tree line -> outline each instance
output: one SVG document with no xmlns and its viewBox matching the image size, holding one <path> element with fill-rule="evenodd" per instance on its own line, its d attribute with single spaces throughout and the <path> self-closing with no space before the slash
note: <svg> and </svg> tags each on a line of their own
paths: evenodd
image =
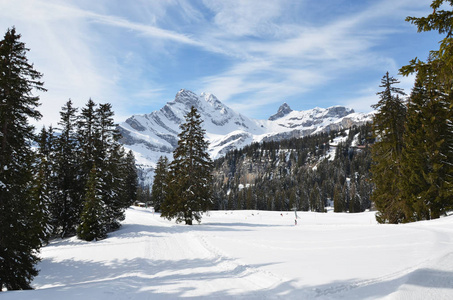
<svg viewBox="0 0 453 300">
<path fill-rule="evenodd" d="M 113 112 L 110 104 L 95 104 L 91 99 L 79 113 L 70 100 L 62 107 L 58 130 L 44 128 L 36 135 L 34 126 L 29 124 L 30 119 L 40 120 L 41 114 L 37 109 L 40 104 L 38 96 L 33 95 L 33 91 L 45 91 L 42 75 L 28 61 L 26 55 L 29 50 L 20 40 L 20 36 L 13 27 L 7 31 L 0 43 L 0 290 L 30 289 L 30 282 L 39 273 L 35 266 L 40 260 L 38 256 L 40 248 L 53 236 L 65 237 L 77 234 L 81 238 L 87 240 L 97 240 L 105 237 L 107 232 L 118 228 L 124 217 L 124 210 L 136 199 L 137 177 L 133 152 L 126 153 L 118 141 L 119 135 L 113 120 Z"/>
<path fill-rule="evenodd" d="M 289 210 L 293 209 L 308 211 L 324 212 L 326 206 L 333 205 L 336 212 L 360 212 L 371 207 L 370 195 L 371 187 L 369 170 L 371 161 L 369 147 L 372 142 L 370 124 L 349 129 L 280 141 L 271 141 L 253 144 L 242 149 L 232 151 L 215 161 L 214 184 L 215 198 L 215 209 L 234 209 Z M 343 141 L 333 145 L 334 139 L 343 136 Z"/>
<path fill-rule="evenodd" d="M 369 170 L 371 161 L 369 145 L 373 143 L 371 124 L 344 130 L 279 141 L 267 141 L 253 144 L 229 152 L 224 156 L 214 161 L 212 175 L 212 202 L 209 209 L 234 210 L 250 209 L 267 210 L 290 210 L 295 208 L 299 210 L 324 212 L 326 206 L 333 205 L 336 212 L 359 212 L 372 207 L 370 198 L 372 187 Z M 165 211 L 164 202 L 169 198 L 168 177 L 172 163 L 165 157 L 160 157 L 157 163 L 151 195 L 152 204 L 157 211 Z M 334 146 L 331 145 L 338 136 L 343 140 Z M 334 158 L 327 157 L 328 153 L 334 154 Z"/>
<path fill-rule="evenodd" d="M 56 134 L 51 126 L 49 129 L 43 128 L 38 136 L 38 145 L 37 149 L 40 190 L 39 196 L 46 205 L 47 210 L 46 215 L 50 230 L 49 235 L 54 236 L 65 237 L 77 234 L 79 238 L 89 241 L 104 238 L 108 232 L 119 228 L 124 216 L 125 209 L 135 201 L 137 196 L 137 173 L 135 165 L 135 158 L 131 150 L 127 154 L 119 141 L 120 136 L 113 120 L 113 111 L 110 103 L 97 105 L 91 98 L 79 113 L 70 100 L 62 107 L 58 129 Z"/>
</svg>

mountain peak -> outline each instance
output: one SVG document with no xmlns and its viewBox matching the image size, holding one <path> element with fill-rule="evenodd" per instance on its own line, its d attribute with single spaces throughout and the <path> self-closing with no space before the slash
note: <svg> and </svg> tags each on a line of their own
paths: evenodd
<svg viewBox="0 0 453 300">
<path fill-rule="evenodd" d="M 270 121 L 272 121 L 276 120 L 285 116 L 293 111 L 287 103 L 285 102 L 279 107 L 278 112 L 270 117 L 269 118 Z"/>
<path fill-rule="evenodd" d="M 184 104 L 190 106 L 195 106 L 196 108 L 198 101 L 199 103 L 199 97 L 193 92 L 189 90 L 185 89 L 182 89 L 176 94 L 174 102 L 175 100 L 175 102 Z"/>
</svg>

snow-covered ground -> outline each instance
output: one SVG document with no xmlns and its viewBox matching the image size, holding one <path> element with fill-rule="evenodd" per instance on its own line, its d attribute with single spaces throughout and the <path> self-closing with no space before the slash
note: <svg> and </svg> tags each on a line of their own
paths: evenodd
<svg viewBox="0 0 453 300">
<path fill-rule="evenodd" d="M 85 242 L 73 238 L 55 241 L 42 249 L 42 262 L 38 265 L 42 272 L 32 283 L 37 290 L 4 292 L 0 294 L 1 300 L 36 299 L 109 299 L 164 299 L 187 298 L 224 299 L 430 299 L 453 299 L 453 215 L 438 220 L 402 225 L 380 225 L 376 223 L 373 211 L 358 214 L 314 213 L 299 213 L 298 225 L 294 226 L 294 212 L 240 211 L 214 211 L 203 217 L 202 224 L 192 226 L 178 225 L 163 219 L 144 208 L 129 208 L 122 228 L 104 240 L 96 242 Z"/>
</svg>

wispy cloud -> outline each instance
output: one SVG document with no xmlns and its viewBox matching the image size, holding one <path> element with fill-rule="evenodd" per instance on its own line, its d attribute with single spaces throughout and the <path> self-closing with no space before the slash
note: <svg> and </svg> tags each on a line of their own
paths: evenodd
<svg viewBox="0 0 453 300">
<path fill-rule="evenodd" d="M 83 1 L 71 2 L 60 0 L 0 0 L 0 26 L 6 28 L 15 24 L 23 39 L 31 49 L 30 60 L 42 72 L 49 92 L 42 96 L 44 114 L 54 125 L 58 120 L 60 107 L 71 97 L 79 108 L 91 97 L 97 102 L 111 102 L 120 116 L 159 109 L 177 93 L 175 86 L 214 93 L 221 101 L 252 116 L 271 107 L 274 111 L 284 100 L 299 110 L 306 99 L 317 101 L 316 92 L 330 99 L 323 102 L 329 105 L 349 103 L 359 107 L 359 103 L 372 101 L 374 93 L 369 92 L 387 70 L 396 75 L 401 63 L 397 56 L 383 50 L 383 45 L 391 47 L 405 47 L 400 41 L 392 41 L 395 45 L 390 44 L 391 37 L 404 33 L 408 25 L 402 26 L 405 16 L 424 13 L 429 8 L 430 0 L 382 0 L 371 2 L 350 1 L 346 8 L 325 0 L 315 2 L 304 0 L 261 1 L 233 0 L 186 1 L 182 0 L 156 1 L 137 0 L 132 3 L 116 0 Z M 410 79 L 404 79 L 404 84 L 410 88 Z M 358 91 L 340 94 L 349 88 Z"/>
</svg>

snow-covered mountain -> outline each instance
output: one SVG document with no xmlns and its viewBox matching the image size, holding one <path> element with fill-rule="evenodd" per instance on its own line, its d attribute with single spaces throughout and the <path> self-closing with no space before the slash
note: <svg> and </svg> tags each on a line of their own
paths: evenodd
<svg viewBox="0 0 453 300">
<path fill-rule="evenodd" d="M 133 150 L 136 157 L 138 166 L 145 171 L 144 177 L 152 178 L 155 165 L 160 156 L 167 156 L 171 161 L 173 149 L 177 146 L 177 136 L 180 131 L 179 127 L 184 121 L 184 117 L 193 105 L 196 108 L 204 121 L 202 125 L 206 131 L 206 136 L 210 144 L 209 151 L 213 159 L 221 156 L 230 150 L 238 149 L 255 142 L 284 139 L 294 137 L 300 137 L 320 132 L 340 129 L 363 124 L 371 119 L 371 114 L 356 113 L 351 109 L 340 106 L 331 107 L 326 109 L 316 108 L 305 111 L 294 111 L 285 103 L 279 108 L 278 112 L 266 120 L 258 120 L 249 118 L 233 110 L 222 103 L 212 94 L 203 93 L 199 96 L 188 90 L 183 89 L 178 92 L 174 100 L 169 102 L 158 111 L 143 115 L 133 115 L 118 126 L 123 137 L 121 141 L 127 148 Z"/>
</svg>

